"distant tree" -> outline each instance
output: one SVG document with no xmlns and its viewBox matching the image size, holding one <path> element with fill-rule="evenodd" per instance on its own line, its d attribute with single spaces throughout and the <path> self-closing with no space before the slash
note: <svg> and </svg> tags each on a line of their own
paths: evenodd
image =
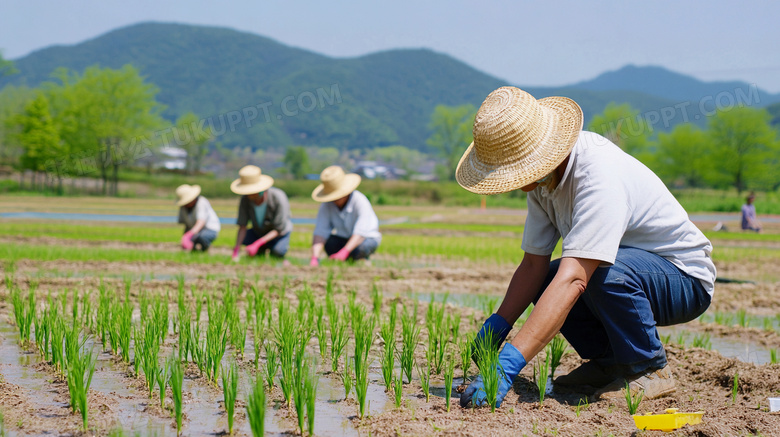
<svg viewBox="0 0 780 437">
<path fill-rule="evenodd" d="M 23 149 L 20 161 L 23 170 L 32 170 L 33 174 L 32 185 L 36 187 L 36 173 L 48 170 L 47 167 L 59 160 L 65 159 L 58 129 L 52 118 L 48 101 L 44 94 L 40 93 L 25 107 L 23 112 L 15 118 L 20 128 L 18 134 L 18 141 Z M 62 179 L 60 174 L 55 172 L 60 188 Z"/>
<path fill-rule="evenodd" d="M 213 138 L 210 127 L 204 125 L 201 129 L 200 118 L 192 112 L 188 112 L 179 117 L 176 122 L 173 131 L 173 135 L 174 145 L 181 147 L 187 152 L 187 165 L 185 170 L 186 174 L 196 173 L 200 171 L 203 159 L 208 152 L 209 143 Z"/>
<path fill-rule="evenodd" d="M 472 140 L 472 131 L 476 109 L 473 105 L 468 104 L 454 107 L 442 105 L 436 105 L 428 126 L 432 133 L 426 142 L 446 162 L 442 174 L 448 180 L 453 180 L 457 164 L 461 156 Z"/>
<path fill-rule="evenodd" d="M 149 154 L 154 144 L 153 130 L 165 125 L 160 113 L 164 107 L 154 99 L 158 91 L 154 85 L 146 83 L 133 66 L 127 65 L 118 70 L 94 66 L 89 68 L 81 75 L 61 69 L 54 74 L 62 84 L 49 86 L 56 109 L 56 115 L 62 127 L 61 131 L 63 138 L 69 145 L 74 154 L 74 171 L 83 175 L 96 167 L 103 181 L 103 194 L 118 195 L 118 171 L 121 166 L 128 165 Z M 88 159 L 92 163 L 83 165 Z"/>
<path fill-rule="evenodd" d="M 1 51 L 0 53 L 0 77 L 6 76 L 18 73 L 18 70 L 14 66 L 13 62 L 9 60 L 4 59 Z"/>
<path fill-rule="evenodd" d="M 709 121 L 709 133 L 713 148 L 713 167 L 716 171 L 716 183 L 735 187 L 740 193 L 751 185 L 766 184 L 773 186 L 778 183 L 778 170 L 776 162 L 778 152 L 777 131 L 770 126 L 770 116 L 765 110 L 748 107 L 737 107 L 727 111 L 720 111 Z"/>
<path fill-rule="evenodd" d="M 650 131 L 645 120 L 640 115 L 639 111 L 626 104 L 619 105 L 612 101 L 606 107 L 603 113 L 594 116 L 586 129 L 597 133 L 605 137 L 633 156 L 644 161 L 649 144 Z"/>
<path fill-rule="evenodd" d="M 308 154 L 305 147 L 299 146 L 289 146 L 286 151 L 283 162 L 286 165 L 289 172 L 295 179 L 304 179 L 309 172 L 309 167 Z"/>
<path fill-rule="evenodd" d="M 12 85 L 8 85 L 0 90 L 0 165 L 9 165 L 14 166 L 17 164 L 22 152 L 22 148 L 18 145 L 17 138 L 19 127 L 16 118 L 18 114 L 22 113 L 27 104 L 35 97 L 35 93 L 27 87 L 21 86 L 17 87 Z"/>
<path fill-rule="evenodd" d="M 676 126 L 672 132 L 658 134 L 658 147 L 655 160 L 655 171 L 667 183 L 681 182 L 690 187 L 700 187 L 705 185 L 712 168 L 711 149 L 711 143 L 710 138 L 706 132 L 689 123 L 685 123 Z"/>
</svg>

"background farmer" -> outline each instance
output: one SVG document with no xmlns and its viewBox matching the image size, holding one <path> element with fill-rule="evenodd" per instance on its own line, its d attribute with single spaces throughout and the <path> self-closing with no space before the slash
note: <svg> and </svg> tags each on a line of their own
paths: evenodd
<svg viewBox="0 0 780 437">
<path fill-rule="evenodd" d="M 760 224 L 757 219 L 755 207 L 754 203 L 755 195 L 751 192 L 746 199 L 746 204 L 743 205 L 741 209 L 741 226 L 742 230 L 747 230 L 756 232 L 760 232 L 761 228 Z"/>
<path fill-rule="evenodd" d="M 533 311 L 514 339 L 500 352 L 500 365 L 505 372 L 500 383 L 499 403 L 505 397 L 519 371 L 560 331 L 580 356 L 588 361 L 555 381 L 556 388 L 568 386 L 584 392 L 588 385 L 597 388 L 596 398 L 623 398 L 624 381 L 629 381 L 632 392 L 642 389 L 650 400 L 674 392 L 676 385 L 655 327 L 688 322 L 704 312 L 710 303 L 716 271 L 710 256 L 712 246 L 661 182 L 649 169 L 602 136 L 581 130 L 584 115 L 576 102 L 564 97 L 549 97 L 538 101 L 520 89 L 505 86 L 489 94 L 477 113 L 473 129 L 474 141 L 460 160 L 456 173 L 459 184 L 474 193 L 493 194 L 519 189 L 528 192 L 528 211 L 522 242 L 524 256 L 512 279 L 500 308 L 484 324 L 481 335 L 489 328 L 500 335 L 497 348 L 528 305 L 535 302 Z M 461 398 L 461 405 L 480 405 L 486 401 L 480 376 L 467 389 Z M 552 252 L 562 237 L 562 259 L 550 262 Z"/>
<path fill-rule="evenodd" d="M 178 223 L 185 224 L 184 233 L 181 239 L 181 247 L 185 250 L 191 250 L 198 247 L 205 252 L 216 238 L 221 228 L 219 218 L 207 199 L 200 195 L 201 189 L 199 185 L 190 185 L 184 184 L 176 188 L 177 202 L 179 209 Z"/>
<path fill-rule="evenodd" d="M 317 267 L 323 248 L 330 259 L 343 261 L 347 259 L 366 259 L 375 252 L 381 240 L 381 235 L 378 229 L 378 219 L 368 199 L 360 192 L 356 190 L 361 181 L 360 176 L 352 173 L 346 174 L 340 166 L 330 166 L 322 171 L 320 178 L 322 183 L 316 187 L 312 194 L 314 200 L 322 203 L 318 212 L 314 232 L 310 265 Z"/>
<path fill-rule="evenodd" d="M 245 245 L 247 254 L 251 256 L 269 251 L 272 256 L 282 259 L 288 251 L 291 232 L 293 228 L 289 202 L 285 193 L 281 190 L 272 186 L 274 182 L 272 177 L 262 174 L 261 168 L 251 165 L 240 168 L 239 178 L 231 183 L 231 191 L 242 196 L 239 205 L 237 223 L 239 227 L 233 254 L 233 260 L 238 261 L 241 244 Z M 247 229 L 247 225 L 251 220 L 252 228 Z"/>
</svg>

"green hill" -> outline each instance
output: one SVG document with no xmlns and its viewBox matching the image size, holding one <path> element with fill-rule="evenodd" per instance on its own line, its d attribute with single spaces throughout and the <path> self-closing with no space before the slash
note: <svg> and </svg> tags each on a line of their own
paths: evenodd
<svg viewBox="0 0 780 437">
<path fill-rule="evenodd" d="M 300 144 L 346 148 L 368 148 L 396 144 L 426 151 L 427 126 L 430 115 L 437 104 L 456 105 L 468 103 L 478 106 L 489 92 L 507 82 L 481 72 L 449 56 L 427 50 L 394 50 L 348 59 L 332 58 L 285 45 L 265 37 L 224 28 L 162 23 L 143 23 L 119 29 L 73 46 L 54 46 L 37 51 L 14 61 L 19 74 L 0 79 L 0 88 L 7 84 L 38 85 L 48 80 L 56 68 L 63 67 L 80 72 L 92 65 L 117 68 L 130 63 L 160 89 L 158 100 L 167 106 L 164 116 L 172 121 L 189 110 L 209 120 L 223 146 L 265 148 Z M 602 79 L 589 84 L 560 88 L 525 88 L 538 98 L 550 95 L 564 95 L 575 99 L 583 108 L 587 120 L 612 101 L 629 103 L 647 116 L 659 115 L 659 123 L 653 128 L 666 129 L 687 117 L 693 120 L 699 116 L 698 107 L 660 123 L 660 111 L 678 104 L 683 97 L 661 93 L 656 88 L 641 90 L 631 86 L 620 90 L 605 85 Z"/>
</svg>

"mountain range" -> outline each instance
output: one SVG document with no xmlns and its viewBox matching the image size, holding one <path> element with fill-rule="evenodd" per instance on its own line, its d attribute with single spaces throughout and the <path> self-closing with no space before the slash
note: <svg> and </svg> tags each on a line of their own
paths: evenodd
<svg viewBox="0 0 780 437">
<path fill-rule="evenodd" d="M 450 56 L 425 49 L 403 49 L 380 52 L 353 58 L 334 58 L 282 44 L 266 37 L 225 28 L 150 22 L 120 28 L 73 46 L 50 46 L 13 61 L 20 73 L 0 79 L 0 89 L 7 84 L 37 86 L 51 78 L 51 73 L 60 66 L 79 72 L 92 65 L 119 68 L 126 64 L 133 64 L 147 80 L 159 88 L 157 99 L 167 107 L 163 115 L 172 121 L 185 112 L 191 111 L 210 120 L 216 131 L 225 130 L 217 140 L 227 147 L 275 148 L 293 144 L 335 147 L 341 149 L 369 148 L 398 144 L 427 152 L 428 124 L 434 106 L 471 104 L 477 107 L 490 91 L 504 85 L 517 85 L 538 98 L 554 95 L 572 97 L 583 109 L 587 121 L 611 102 L 631 104 L 657 129 L 666 130 L 682 121 L 705 122 L 705 115 L 717 105 L 726 106 L 742 102 L 763 107 L 780 101 L 780 94 L 771 94 L 744 82 L 705 82 L 658 67 L 629 66 L 602 74 L 594 79 L 562 87 L 526 87 L 491 76 Z"/>
</svg>

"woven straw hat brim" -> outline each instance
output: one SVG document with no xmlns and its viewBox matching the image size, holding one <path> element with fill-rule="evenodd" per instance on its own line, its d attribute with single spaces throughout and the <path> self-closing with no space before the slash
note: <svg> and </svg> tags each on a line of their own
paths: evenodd
<svg viewBox="0 0 780 437">
<path fill-rule="evenodd" d="M 201 191 L 201 187 L 198 185 L 193 185 L 190 189 L 185 195 L 178 199 L 176 205 L 180 207 L 188 204 L 194 200 L 200 195 Z"/>
<path fill-rule="evenodd" d="M 456 171 L 456 180 L 466 190 L 479 194 L 498 194 L 515 190 L 533 183 L 547 175 L 563 162 L 570 152 L 576 142 L 583 125 L 583 116 L 581 108 L 571 99 L 564 97 L 549 97 L 538 100 L 546 120 L 546 128 L 532 151 L 524 156 L 512 154 L 512 150 L 520 150 L 521 144 L 506 144 L 506 153 L 502 163 L 497 165 L 485 163 L 478 158 L 473 141 L 467 149 L 458 164 Z M 511 137 L 506 140 L 511 142 Z"/>
<path fill-rule="evenodd" d="M 273 178 L 267 175 L 261 175 L 259 181 L 253 184 L 241 184 L 241 178 L 237 179 L 232 182 L 230 188 L 233 193 L 240 195 L 249 195 L 258 193 L 266 190 L 273 186 L 274 182 Z"/>
<path fill-rule="evenodd" d="M 324 184 L 320 184 L 313 190 L 312 195 L 313 200 L 321 203 L 334 201 L 350 194 L 358 187 L 361 182 L 361 177 L 358 175 L 353 173 L 349 173 L 344 175 L 341 186 L 334 190 L 327 193 L 324 192 Z"/>
</svg>

